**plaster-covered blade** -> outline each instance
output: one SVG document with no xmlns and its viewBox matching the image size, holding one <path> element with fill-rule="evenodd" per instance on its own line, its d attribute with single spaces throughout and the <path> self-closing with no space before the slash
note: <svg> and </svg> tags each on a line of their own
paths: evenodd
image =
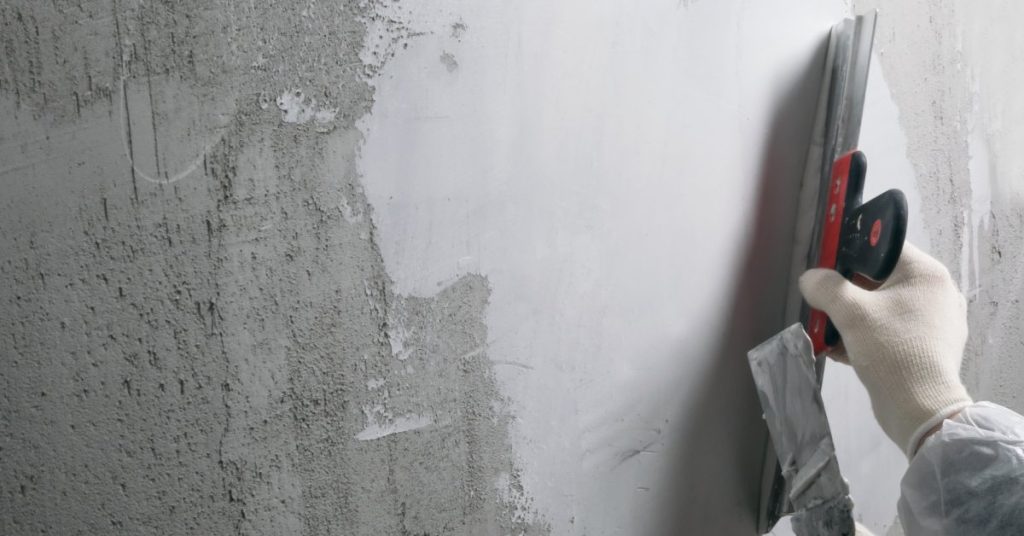
<svg viewBox="0 0 1024 536">
<path fill-rule="evenodd" d="M 788 486 L 788 499 L 793 506 L 792 526 L 796 535 L 853 535 L 855 531 L 847 483 L 840 474 L 830 430 L 818 385 L 811 342 L 800 323 L 796 323 L 747 353 L 748 359 L 774 447 Z"/>
<path fill-rule="evenodd" d="M 797 283 L 799 276 L 807 269 L 815 266 L 820 256 L 824 218 L 833 164 L 839 156 L 855 148 L 858 141 L 877 15 L 874 10 L 862 15 L 842 21 L 832 27 L 826 48 L 819 95 L 799 193 L 796 225 L 794 229 L 792 256 L 783 315 L 784 325 L 807 321 L 811 310 L 804 302 Z M 794 510 L 787 493 L 789 486 L 780 472 L 773 445 L 769 440 L 765 446 L 758 520 L 759 533 L 767 533 L 780 517 Z M 823 355 L 816 363 L 817 378 L 821 378 L 824 364 Z"/>
<path fill-rule="evenodd" d="M 828 188 L 835 163 L 840 156 L 854 150 L 857 146 L 862 119 L 873 41 L 877 18 L 876 12 L 871 11 L 851 19 L 846 19 L 835 25 L 830 33 L 816 115 L 800 188 L 787 297 L 784 314 L 786 324 L 806 320 L 809 311 L 799 291 L 797 280 L 806 269 L 815 267 L 819 259 L 825 215 L 827 211 Z M 819 375 L 822 362 L 818 361 Z"/>
</svg>

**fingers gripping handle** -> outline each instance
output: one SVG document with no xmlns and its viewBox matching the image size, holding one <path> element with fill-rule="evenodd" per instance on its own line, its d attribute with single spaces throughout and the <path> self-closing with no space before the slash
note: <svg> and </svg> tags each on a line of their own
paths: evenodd
<svg viewBox="0 0 1024 536">
<path fill-rule="evenodd" d="M 834 269 L 846 278 L 852 280 L 857 276 L 865 277 L 871 282 L 880 282 L 885 280 L 892 272 L 900 256 L 905 238 L 907 217 L 907 204 L 904 194 L 898 190 L 889 190 L 851 211 L 845 219 L 843 233 Z M 828 319 L 824 336 L 825 347 L 835 347 L 840 342 L 840 335 L 832 322 Z"/>
<path fill-rule="evenodd" d="M 867 278 L 867 283 L 884 281 L 892 272 L 901 254 L 906 232 L 908 210 L 905 195 L 899 190 L 890 190 L 865 203 L 861 203 L 867 161 L 862 152 L 855 151 L 838 158 L 833 165 L 823 225 L 822 240 L 817 267 L 834 269 L 846 278 L 860 283 L 861 278 Z M 823 311 L 811 309 L 807 318 L 806 327 L 816 354 L 835 346 L 840 342 L 840 335 Z"/>
</svg>

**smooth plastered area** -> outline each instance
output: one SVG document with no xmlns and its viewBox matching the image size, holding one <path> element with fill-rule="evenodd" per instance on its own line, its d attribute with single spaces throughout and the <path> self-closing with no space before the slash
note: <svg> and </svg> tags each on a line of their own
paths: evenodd
<svg viewBox="0 0 1024 536">
<path fill-rule="evenodd" d="M 1024 411 L 1021 257 L 1024 253 L 1024 203 L 1020 84 L 1023 43 L 1009 3 L 778 0 L 771 3 L 702 0 L 518 2 L 339 0 L 289 2 L 7 0 L 0 4 L 0 525 L 1 534 L 158 534 L 531 535 L 754 534 L 765 431 L 744 352 L 780 329 L 797 189 L 818 86 L 828 26 L 854 12 L 881 10 L 861 140 L 869 161 L 868 194 L 901 187 L 911 203 L 910 239 L 946 262 L 969 300 L 971 334 L 963 375 L 973 395 Z M 826 369 L 824 394 L 842 467 L 862 521 L 880 534 L 898 533 L 894 507 L 905 460 L 874 423 L 867 398 L 850 369 L 835 364 Z"/>
</svg>

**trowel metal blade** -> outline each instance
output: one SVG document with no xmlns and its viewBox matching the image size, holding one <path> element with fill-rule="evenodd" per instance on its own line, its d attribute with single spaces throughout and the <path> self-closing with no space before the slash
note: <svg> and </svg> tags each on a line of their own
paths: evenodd
<svg viewBox="0 0 1024 536">
<path fill-rule="evenodd" d="M 794 229 L 792 257 L 783 316 L 784 325 L 805 321 L 809 311 L 801 296 L 797 282 L 800 275 L 807 269 L 815 266 L 820 253 L 821 234 L 832 164 L 838 156 L 855 148 L 858 141 L 877 15 L 874 10 L 863 15 L 841 21 L 832 28 L 828 40 L 821 86 L 799 194 L 796 225 Z M 768 532 L 781 516 L 794 510 L 788 499 L 787 485 L 780 472 L 773 444 L 769 441 L 765 447 L 758 526 L 760 534 Z M 824 361 L 819 358 L 815 366 L 817 379 L 822 378 Z"/>
<path fill-rule="evenodd" d="M 798 201 L 793 254 L 784 315 L 786 324 L 806 320 L 809 309 L 804 302 L 796 281 L 806 269 L 816 266 L 820 253 L 823 225 L 827 211 L 828 187 L 832 173 L 832 165 L 839 156 L 856 149 L 861 125 L 877 14 L 872 11 L 851 19 L 846 19 L 834 26 L 830 34 L 816 116 L 805 164 Z"/>
<path fill-rule="evenodd" d="M 798 535 L 811 534 L 828 536 L 854 534 L 854 526 L 847 484 L 840 474 L 830 430 L 818 384 L 811 342 L 800 323 L 796 323 L 747 353 L 766 422 L 788 487 L 788 498 L 794 508 L 793 529 Z"/>
</svg>

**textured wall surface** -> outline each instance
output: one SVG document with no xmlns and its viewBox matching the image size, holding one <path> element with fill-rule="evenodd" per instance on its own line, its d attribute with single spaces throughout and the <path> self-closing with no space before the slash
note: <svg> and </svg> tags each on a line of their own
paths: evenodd
<svg viewBox="0 0 1024 536">
<path fill-rule="evenodd" d="M 892 2 L 872 0 L 855 3 L 857 9 L 878 8 L 882 10 L 877 47 L 881 48 L 877 63 L 899 109 L 899 122 L 908 139 L 907 154 L 924 199 L 918 212 L 929 228 L 931 252 L 948 266 L 969 301 L 970 338 L 962 375 L 975 398 L 996 400 L 1019 412 L 1024 411 L 1024 273 L 1020 270 L 1024 252 L 1024 159 L 1018 149 L 1024 142 L 1024 100 L 1017 89 L 1024 80 L 1024 39 L 1014 23 L 1024 14 L 1024 5 L 1006 1 L 983 3 L 950 0 L 939 2 Z"/>
<path fill-rule="evenodd" d="M 763 432 L 742 353 L 773 330 L 784 273 L 792 171 L 800 168 L 819 37 L 850 8 L 842 2 L 666 1 L 645 3 L 585 0 L 496 2 L 141 0 L 0 0 L 0 534 L 341 534 L 345 535 L 751 533 Z M 1024 101 L 1016 97 L 1024 71 L 1015 3 L 856 1 L 854 9 L 882 8 L 864 129 L 876 190 L 901 186 L 912 199 L 912 236 L 949 265 L 970 300 L 971 339 L 964 374 L 974 395 L 1024 410 L 1021 258 L 1024 253 Z M 826 394 L 843 465 L 865 522 L 880 531 L 892 526 L 901 458 L 873 423 L 863 394 L 849 370 L 830 367 Z"/>
<path fill-rule="evenodd" d="M 534 523 L 508 450 L 508 421 L 483 344 L 488 335 L 481 318 L 491 289 L 481 276 L 462 277 L 428 300 L 397 295 L 384 270 L 371 219 L 354 167 L 361 136 L 354 124 L 373 103 L 368 80 L 401 36 L 401 28 L 378 15 L 372 2 L 60 1 L 3 1 L 0 11 L 3 58 L 0 62 L 0 248 L 2 367 L 0 371 L 0 534 L 300 534 L 423 534 L 546 533 L 543 523 Z M 384 41 L 366 47 L 367 25 L 382 25 L 390 32 Z M 401 354 L 403 344 L 419 351 Z"/>
</svg>

